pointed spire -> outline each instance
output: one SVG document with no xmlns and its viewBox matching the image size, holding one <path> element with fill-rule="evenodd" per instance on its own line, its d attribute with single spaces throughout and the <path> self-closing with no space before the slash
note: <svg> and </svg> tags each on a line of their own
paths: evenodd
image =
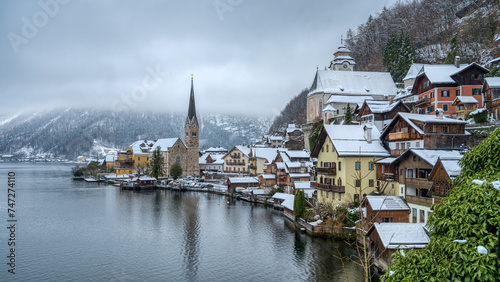
<svg viewBox="0 0 500 282">
<path fill-rule="evenodd" d="M 190 100 L 189 102 L 188 117 L 190 123 L 196 115 L 195 102 L 194 94 L 193 77 L 193 73 L 191 76 L 191 85 Z"/>
</svg>

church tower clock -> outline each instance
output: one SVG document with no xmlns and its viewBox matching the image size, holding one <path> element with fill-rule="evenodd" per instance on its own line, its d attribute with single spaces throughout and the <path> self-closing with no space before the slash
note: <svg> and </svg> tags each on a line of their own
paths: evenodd
<svg viewBox="0 0 500 282">
<path fill-rule="evenodd" d="M 191 88 L 189 104 L 188 113 L 185 124 L 185 144 L 187 148 L 187 162 L 185 175 L 199 176 L 199 126 L 196 114 L 195 102 L 193 80 L 193 75 L 191 78 Z"/>
</svg>

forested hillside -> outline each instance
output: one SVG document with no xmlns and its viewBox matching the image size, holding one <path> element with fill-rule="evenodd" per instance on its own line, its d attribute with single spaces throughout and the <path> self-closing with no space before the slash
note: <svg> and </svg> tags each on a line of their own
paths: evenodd
<svg viewBox="0 0 500 282">
<path fill-rule="evenodd" d="M 414 0 L 412 1 L 402 1 L 390 8 L 385 8 L 375 17 L 371 16 L 354 31 L 350 29 L 347 33 L 346 43 L 357 63 L 357 70 L 368 71 L 385 71 L 386 69 L 382 61 L 385 47 L 388 39 L 393 31 L 407 33 L 411 42 L 415 45 L 417 53 L 417 61 L 421 63 L 444 63 L 446 58 L 453 59 L 456 55 L 460 56 L 462 62 L 470 62 L 475 61 L 484 64 L 500 55 L 500 0 L 479 0 L 475 1 L 465 0 Z"/>
<path fill-rule="evenodd" d="M 274 119 L 272 124 L 268 131 L 268 134 L 272 134 L 278 132 L 284 132 L 284 131 L 288 124 L 294 123 L 298 125 L 305 124 L 306 122 L 306 100 L 309 90 L 308 88 L 303 90 L 300 94 L 294 97 L 285 107 L 278 116 Z"/>
</svg>

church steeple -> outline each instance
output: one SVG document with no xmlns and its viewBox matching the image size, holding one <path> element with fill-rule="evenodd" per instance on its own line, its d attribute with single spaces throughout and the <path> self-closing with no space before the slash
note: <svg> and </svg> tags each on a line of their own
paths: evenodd
<svg viewBox="0 0 500 282">
<path fill-rule="evenodd" d="M 192 123 L 194 117 L 196 117 L 195 99 L 194 95 L 193 76 L 192 74 L 191 77 L 191 88 L 189 106 L 188 111 L 188 115 L 189 123 Z"/>
</svg>

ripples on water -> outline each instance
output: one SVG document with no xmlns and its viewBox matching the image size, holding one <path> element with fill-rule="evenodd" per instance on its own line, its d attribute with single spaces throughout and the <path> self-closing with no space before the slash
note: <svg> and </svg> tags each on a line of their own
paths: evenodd
<svg viewBox="0 0 500 282">
<path fill-rule="evenodd" d="M 330 240 L 314 238 L 293 231 L 284 224 L 281 212 L 266 207 L 233 200 L 224 196 L 205 193 L 165 191 L 143 192 L 121 191 L 113 186 L 75 181 L 70 180 L 70 165 L 52 164 L 0 163 L 0 184 L 5 185 L 8 171 L 14 170 L 16 174 L 16 213 L 19 221 L 16 236 L 17 275 L 7 274 L 7 268 L 4 263 L 0 275 L 1 281 L 244 281 L 345 281 L 345 273 L 340 262 L 333 256 L 347 252 L 346 245 Z M 363 276 L 346 260 L 346 270 L 352 282 L 362 280 Z M 0 238 L 1 256 L 7 255 L 7 235 L 3 230 Z M 6 193 L 3 193 L 1 210 L 6 223 Z"/>
</svg>

